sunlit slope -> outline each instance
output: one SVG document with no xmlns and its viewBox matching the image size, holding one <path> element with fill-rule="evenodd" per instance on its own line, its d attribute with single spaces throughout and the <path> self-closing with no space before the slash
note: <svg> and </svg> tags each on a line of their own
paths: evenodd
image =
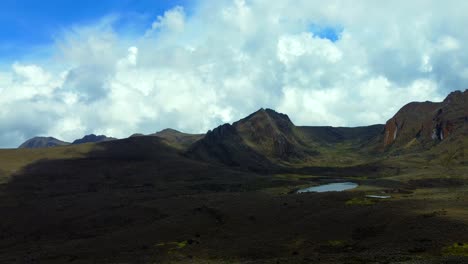
<svg viewBox="0 0 468 264">
<path fill-rule="evenodd" d="M 0 181 L 4 182 L 14 173 L 19 171 L 26 166 L 40 160 L 72 159 L 84 157 L 93 150 L 99 148 L 94 144 L 89 144 L 60 146 L 49 148 L 40 148 L 30 149 L 26 148 L 16 149 L 0 149 Z"/>
</svg>

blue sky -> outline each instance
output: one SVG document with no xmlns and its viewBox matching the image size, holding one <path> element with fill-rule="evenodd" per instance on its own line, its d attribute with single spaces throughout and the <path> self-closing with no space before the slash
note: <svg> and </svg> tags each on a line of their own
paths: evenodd
<svg viewBox="0 0 468 264">
<path fill-rule="evenodd" d="M 189 1 L 185 0 L 63 0 L 2 0 L 0 11 L 0 60 L 5 61 L 25 59 L 33 57 L 42 57 L 47 55 L 49 45 L 54 41 L 54 37 L 63 29 L 76 25 L 91 24 L 105 16 L 118 15 L 119 19 L 115 27 L 116 31 L 131 30 L 135 33 L 146 30 L 157 16 L 162 14 L 167 10 L 178 5 L 184 6 L 185 10 L 190 10 Z"/>
<path fill-rule="evenodd" d="M 309 28 L 310 32 L 316 36 L 320 37 L 321 38 L 329 39 L 330 41 L 335 42 L 339 40 L 343 30 L 343 28 L 339 26 L 330 26 L 326 25 L 324 26 L 316 24 L 313 24 L 309 26 Z"/>
</svg>

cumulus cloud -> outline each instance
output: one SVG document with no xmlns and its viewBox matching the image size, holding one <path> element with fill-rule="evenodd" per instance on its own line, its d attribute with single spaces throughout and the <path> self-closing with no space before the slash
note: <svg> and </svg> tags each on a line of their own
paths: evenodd
<svg viewBox="0 0 468 264">
<path fill-rule="evenodd" d="M 72 140 L 88 133 L 106 134 L 117 137 L 125 137 L 135 132 L 149 133 L 168 127 L 190 132 L 203 132 L 225 122 L 232 122 L 262 107 L 269 107 L 288 114 L 297 125 L 320 125 L 353 126 L 383 123 L 408 101 L 441 100 L 451 90 L 464 89 L 468 80 L 468 33 L 463 27 L 468 21 L 464 12 L 464 3 L 432 1 L 393 1 L 384 3 L 372 1 L 318 1 L 300 0 L 291 5 L 289 1 L 243 0 L 229 0 L 215 1 L 201 0 L 196 2 L 188 14 L 182 6 L 177 6 L 154 19 L 143 32 L 127 35 L 116 30 L 118 16 L 108 16 L 92 24 L 74 26 L 57 33 L 56 41 L 53 45 L 57 52 L 48 64 L 31 61 L 28 65 L 12 62 L 10 70 L 0 71 L 0 147 L 11 147 L 34 135 L 51 135 L 66 140 Z M 325 34 L 317 33 L 317 28 L 340 30 L 329 40 Z"/>
<path fill-rule="evenodd" d="M 179 6 L 177 6 L 172 9 L 165 12 L 163 16 L 158 16 L 157 20 L 152 23 L 152 30 L 165 29 L 173 31 L 179 31 L 177 32 L 183 31 L 185 23 L 185 13 L 183 7 Z"/>
</svg>

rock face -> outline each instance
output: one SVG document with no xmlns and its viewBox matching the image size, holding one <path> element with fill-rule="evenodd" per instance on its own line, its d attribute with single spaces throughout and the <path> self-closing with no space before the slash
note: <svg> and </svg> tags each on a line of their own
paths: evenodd
<svg viewBox="0 0 468 264">
<path fill-rule="evenodd" d="M 311 155 L 318 154 L 303 141 L 302 135 L 298 129 L 291 121 L 288 116 L 274 111 L 274 110 L 262 108 L 254 113 L 232 124 L 225 124 L 213 130 L 208 132 L 204 138 L 194 143 L 187 152 L 187 155 L 207 161 L 215 161 L 230 166 L 236 166 L 245 167 L 251 170 L 261 171 L 277 167 L 277 165 L 286 162 L 302 162 Z"/>
<path fill-rule="evenodd" d="M 190 147 L 186 153 L 189 156 L 198 159 L 210 162 L 214 161 L 228 166 L 241 167 L 249 170 L 258 171 L 264 171 L 273 167 L 273 164 L 264 156 L 247 145 L 239 134 L 235 127 L 229 124 L 224 124 L 208 132 L 203 139 L 196 142 Z"/>
<path fill-rule="evenodd" d="M 90 143 L 94 143 L 106 141 L 116 140 L 116 138 L 108 137 L 104 135 L 99 135 L 89 134 L 91 135 L 87 135 L 80 139 L 78 139 L 72 142 L 72 144 L 79 144 Z"/>
<path fill-rule="evenodd" d="M 275 112 L 274 110 L 268 109 L 261 109 L 247 117 L 234 123 L 233 126 L 247 145 L 259 152 L 270 158 L 283 160 L 287 160 L 295 158 L 300 158 L 305 156 L 304 149 L 305 144 L 301 138 L 296 132 L 296 128 L 287 115 Z"/>
<path fill-rule="evenodd" d="M 439 103 L 427 102 L 415 102 L 405 105 L 396 115 L 386 122 L 381 142 L 381 146 L 385 149 L 403 147 L 409 147 L 414 144 L 425 146 L 438 143 L 448 138 L 453 134 L 462 133 L 466 128 L 468 117 L 468 89 L 463 92 L 459 91 L 452 92 L 444 101 Z"/>
<path fill-rule="evenodd" d="M 35 137 L 28 140 L 21 144 L 18 148 L 45 148 L 59 146 L 69 145 L 70 143 L 62 141 L 52 137 Z"/>
</svg>

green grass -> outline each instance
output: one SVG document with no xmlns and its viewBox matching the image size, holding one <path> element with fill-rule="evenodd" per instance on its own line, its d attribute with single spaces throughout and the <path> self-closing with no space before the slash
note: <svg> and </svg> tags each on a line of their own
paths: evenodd
<svg viewBox="0 0 468 264">
<path fill-rule="evenodd" d="M 320 176 L 307 175 L 299 174 L 275 174 L 274 177 L 278 179 L 289 180 L 294 180 L 294 181 L 311 179 L 315 178 L 319 178 Z"/>
<path fill-rule="evenodd" d="M 171 250 L 177 249 L 181 249 L 186 247 L 188 245 L 188 241 L 186 240 L 178 242 L 162 242 L 155 245 L 157 247 L 167 247 L 165 246 L 171 247 Z"/>
<path fill-rule="evenodd" d="M 327 243 L 328 246 L 333 247 L 343 247 L 348 245 L 348 242 L 344 240 L 329 240 Z"/>
<path fill-rule="evenodd" d="M 15 173 L 18 172 L 26 166 L 40 160 L 69 159 L 85 157 L 88 153 L 97 149 L 97 144 L 89 143 L 87 144 L 74 145 L 66 146 L 62 146 L 50 148 L 28 149 L 0 149 L 0 183 L 7 182 L 10 176 Z"/>
<path fill-rule="evenodd" d="M 346 200 L 346 205 L 355 206 L 353 205 L 364 206 L 372 205 L 376 203 L 374 199 L 366 198 L 356 197 L 351 199 L 347 201 Z"/>
<path fill-rule="evenodd" d="M 454 244 L 443 248 L 442 250 L 442 254 L 448 256 L 464 256 L 468 257 L 468 243 L 454 243 Z"/>
</svg>

